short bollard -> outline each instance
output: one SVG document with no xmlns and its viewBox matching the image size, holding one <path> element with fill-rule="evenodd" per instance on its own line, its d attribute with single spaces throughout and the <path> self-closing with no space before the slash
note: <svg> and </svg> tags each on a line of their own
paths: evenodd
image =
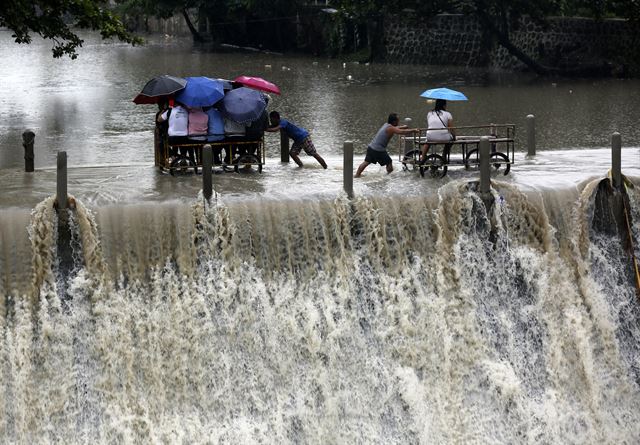
<svg viewBox="0 0 640 445">
<path fill-rule="evenodd" d="M 488 136 L 482 136 L 480 139 L 479 154 L 480 152 L 480 192 L 483 198 L 490 196 L 490 145 Z"/>
<path fill-rule="evenodd" d="M 612 151 L 612 182 L 613 187 L 620 189 L 623 185 L 621 169 L 621 136 L 619 132 L 614 132 L 611 137 Z"/>
<path fill-rule="evenodd" d="M 35 133 L 30 130 L 25 130 L 22 135 L 24 151 L 25 167 L 25 172 L 34 172 L 34 147 Z"/>
<path fill-rule="evenodd" d="M 353 198 L 353 142 L 349 141 L 344 141 L 344 157 L 343 168 L 344 172 L 343 178 L 344 186 L 344 190 L 349 198 Z"/>
<path fill-rule="evenodd" d="M 57 244 L 58 272 L 62 277 L 69 277 L 74 269 L 74 263 L 73 250 L 71 246 L 73 236 L 71 226 L 69 223 L 69 210 L 75 210 L 75 201 L 68 199 L 67 188 L 67 154 L 64 150 L 57 154 L 57 184 L 55 205 L 57 210 L 58 222 Z M 61 287 L 65 288 L 67 284 L 63 283 Z"/>
<path fill-rule="evenodd" d="M 284 129 L 280 129 L 280 135 L 281 139 L 280 143 L 281 149 L 281 162 L 285 162 L 288 163 L 290 162 L 289 147 L 289 139 Z"/>
<path fill-rule="evenodd" d="M 527 117 L 527 157 L 531 157 L 535 156 L 536 152 L 535 124 L 535 119 L 534 115 L 530 114 Z"/>
<path fill-rule="evenodd" d="M 67 155 L 66 151 L 62 151 L 57 153 L 57 179 L 56 198 L 57 208 L 59 211 L 67 208 L 67 201 L 68 197 L 67 190 Z"/>
<path fill-rule="evenodd" d="M 208 201 L 210 201 L 212 195 L 213 189 L 212 174 L 213 154 L 211 145 L 207 144 L 203 146 L 202 158 L 203 160 L 203 192 L 204 198 Z"/>
</svg>

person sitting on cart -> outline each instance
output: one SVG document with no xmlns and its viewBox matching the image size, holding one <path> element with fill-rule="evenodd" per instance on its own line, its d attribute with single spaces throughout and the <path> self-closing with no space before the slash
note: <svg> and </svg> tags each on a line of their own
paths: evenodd
<svg viewBox="0 0 640 445">
<path fill-rule="evenodd" d="M 381 126 L 371 142 L 369 143 L 364 161 L 359 166 L 354 177 L 356 178 L 360 177 L 363 171 L 372 163 L 377 163 L 381 166 L 386 166 L 387 173 L 391 173 L 393 170 L 392 160 L 387 151 L 387 146 L 394 134 L 408 134 L 416 132 L 418 129 L 410 129 L 405 125 L 399 126 L 399 119 L 396 113 L 389 114 L 387 122 Z"/>
<path fill-rule="evenodd" d="M 187 157 L 192 161 L 193 165 L 196 165 L 193 147 L 179 145 L 193 143 L 189 138 L 189 108 L 177 102 L 174 106 L 160 115 L 158 121 L 168 121 L 168 139 L 169 145 L 172 149 L 172 157 L 178 155 L 174 146 L 179 146 L 180 156 Z M 197 167 L 193 171 L 197 174 Z"/>
<path fill-rule="evenodd" d="M 180 104 L 176 102 L 173 107 L 166 110 L 158 116 L 157 120 L 159 123 L 168 122 L 168 130 L 167 128 L 169 146 L 172 147 L 172 156 L 177 156 L 177 151 L 172 146 L 187 143 L 188 141 L 188 109 Z"/>
<path fill-rule="evenodd" d="M 434 110 L 428 112 L 427 117 L 427 126 L 429 130 L 427 132 L 427 142 L 422 147 L 421 152 L 420 161 L 423 162 L 429 149 L 429 142 L 444 142 L 455 141 L 455 132 L 453 129 L 453 121 L 452 114 L 446 110 L 446 100 L 442 99 L 436 99 Z M 451 147 L 454 144 L 448 143 L 444 145 L 443 154 L 445 160 L 447 162 Z"/>
<path fill-rule="evenodd" d="M 204 109 L 208 116 L 208 127 L 206 140 L 209 142 L 214 142 L 213 147 L 213 163 L 216 165 L 222 164 L 221 154 L 222 152 L 222 146 L 219 142 L 224 140 L 225 136 L 224 131 L 224 119 L 222 113 L 216 108 L 211 106 Z"/>
<path fill-rule="evenodd" d="M 189 111 L 188 136 L 190 144 L 196 144 L 201 143 L 203 144 L 195 147 L 191 146 L 187 147 L 187 152 L 190 159 L 195 162 L 194 157 L 194 147 L 196 155 L 195 157 L 199 164 L 201 158 L 202 150 L 202 146 L 207 139 L 208 129 L 208 123 L 209 115 L 200 107 L 191 107 L 187 110 Z"/>
<path fill-rule="evenodd" d="M 256 155 L 261 140 L 263 139 L 264 133 L 269 126 L 269 118 L 266 110 L 264 110 L 262 114 L 255 120 L 250 122 L 246 127 L 245 138 L 250 142 L 259 141 L 254 144 L 248 144 L 246 148 L 246 152 L 252 155 Z"/>
<path fill-rule="evenodd" d="M 299 167 L 303 167 L 303 164 L 299 157 L 301 150 L 303 150 L 309 155 L 316 159 L 325 170 L 327 165 L 323 158 L 318 153 L 310 137 L 309 133 L 306 129 L 296 126 L 287 120 L 285 119 L 281 119 L 279 113 L 276 111 L 272 111 L 269 115 L 272 126 L 264 130 L 270 132 L 275 132 L 281 129 L 285 132 L 286 136 L 294 140 L 289 153 Z"/>
<path fill-rule="evenodd" d="M 169 106 L 169 102 L 166 98 L 162 98 L 158 100 L 158 111 L 155 116 L 155 124 L 154 139 L 158 157 L 155 159 L 158 159 L 165 154 L 165 145 L 167 137 L 168 125 L 167 121 L 161 121 L 160 116 L 167 110 Z"/>
</svg>

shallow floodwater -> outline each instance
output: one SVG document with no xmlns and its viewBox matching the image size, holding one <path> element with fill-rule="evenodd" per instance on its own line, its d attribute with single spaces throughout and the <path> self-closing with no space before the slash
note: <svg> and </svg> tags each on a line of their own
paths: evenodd
<svg viewBox="0 0 640 445">
<path fill-rule="evenodd" d="M 8 31 L 0 31 L 0 77 L 4 91 L 0 98 L 0 180 L 5 184 L 0 206 L 32 206 L 53 191 L 55 158 L 58 151 L 67 150 L 70 169 L 70 192 L 98 203 L 173 199 L 192 195 L 201 186 L 199 177 L 176 179 L 158 174 L 153 167 L 152 135 L 155 106 L 135 105 L 131 101 L 148 79 L 161 74 L 231 78 L 244 74 L 265 77 L 281 87 L 282 96 L 272 95 L 269 109 L 275 109 L 294 122 L 310 130 L 317 149 L 330 163 L 330 172 L 321 172 L 314 160 L 302 156 L 309 169 L 301 172 L 292 165 L 279 164 L 279 134 L 267 134 L 267 163 L 263 175 L 216 175 L 216 189 L 224 194 L 267 195 L 333 194 L 342 187 L 342 144 L 346 140 L 355 141 L 355 166 L 359 163 L 366 146 L 390 111 L 413 119 L 414 126 L 422 126 L 430 105 L 418 95 L 428 87 L 447 86 L 463 91 L 471 100 L 448 104 L 457 125 L 516 123 L 517 151 L 526 151 L 525 121 L 528 113 L 536 116 L 538 150 L 543 153 L 535 162 L 517 162 L 507 180 L 526 182 L 550 173 L 542 182 L 564 180 L 571 186 L 589 175 L 604 175 L 611 164 L 607 151 L 594 152 L 590 149 L 610 147 L 610 134 L 615 131 L 622 133 L 624 150 L 623 172 L 635 176 L 640 165 L 640 128 L 637 124 L 640 113 L 640 80 L 549 80 L 456 67 L 357 64 L 335 59 L 258 54 L 218 54 L 193 49 L 189 41 L 155 37 L 145 46 L 133 48 L 122 44 L 104 44 L 94 36 L 88 36 L 77 60 L 52 59 L 48 43 L 38 40 L 28 46 L 13 44 Z M 417 174 L 394 175 L 388 178 L 374 165 L 366 172 L 369 178 L 356 183 L 356 187 L 375 193 L 434 186 L 418 179 Z M 21 134 L 28 127 L 36 133 L 36 174 L 25 175 Z M 447 179 L 457 177 L 453 171 Z"/>
</svg>

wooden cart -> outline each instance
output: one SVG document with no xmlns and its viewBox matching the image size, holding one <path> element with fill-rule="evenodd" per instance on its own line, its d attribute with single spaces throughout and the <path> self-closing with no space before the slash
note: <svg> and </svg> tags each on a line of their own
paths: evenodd
<svg viewBox="0 0 640 445">
<path fill-rule="evenodd" d="M 481 126 L 464 126 L 452 128 L 456 134 L 456 140 L 447 142 L 427 142 L 426 131 L 439 129 L 420 129 L 415 135 L 401 138 L 400 161 L 404 170 L 417 169 L 423 177 L 427 175 L 431 177 L 440 178 L 446 176 L 449 166 L 462 166 L 466 169 L 480 165 L 479 146 L 481 136 L 488 136 L 491 147 L 491 159 L 490 163 L 495 172 L 502 169 L 504 176 L 508 174 L 511 166 L 514 162 L 515 150 L 514 144 L 515 130 L 515 124 L 492 124 Z M 421 148 L 428 143 L 429 148 L 424 159 L 421 159 Z M 445 144 L 451 144 L 451 148 L 448 153 L 444 153 Z M 460 157 L 454 154 L 455 149 L 460 149 Z"/>
<path fill-rule="evenodd" d="M 167 171 L 172 175 L 194 174 L 198 172 L 198 167 L 202 168 L 202 149 L 204 145 L 211 145 L 213 152 L 213 167 L 220 167 L 225 171 L 250 171 L 255 167 L 261 174 L 265 159 L 264 138 L 252 140 L 230 138 L 216 142 L 194 141 L 171 145 L 165 137 L 162 143 L 156 143 L 155 152 L 155 165 L 163 172 Z"/>
</svg>

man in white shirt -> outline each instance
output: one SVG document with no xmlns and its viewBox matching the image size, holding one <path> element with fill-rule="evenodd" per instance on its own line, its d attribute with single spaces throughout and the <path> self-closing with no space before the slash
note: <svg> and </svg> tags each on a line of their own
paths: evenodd
<svg viewBox="0 0 640 445">
<path fill-rule="evenodd" d="M 167 110 L 158 117 L 158 122 L 163 122 L 168 120 L 168 140 L 172 156 L 177 156 L 177 151 L 174 146 L 176 145 L 189 143 L 188 134 L 188 130 L 189 114 L 187 108 L 179 103 L 176 103 L 173 108 Z M 184 157 L 188 156 L 195 166 L 196 162 L 193 147 L 180 147 L 180 155 Z M 197 173 L 197 167 L 193 170 Z"/>
<path fill-rule="evenodd" d="M 163 122 L 168 120 L 168 133 L 170 146 L 171 145 L 185 142 L 188 134 L 188 110 L 180 104 L 176 103 L 174 107 L 167 110 L 158 117 L 158 122 Z"/>
</svg>

